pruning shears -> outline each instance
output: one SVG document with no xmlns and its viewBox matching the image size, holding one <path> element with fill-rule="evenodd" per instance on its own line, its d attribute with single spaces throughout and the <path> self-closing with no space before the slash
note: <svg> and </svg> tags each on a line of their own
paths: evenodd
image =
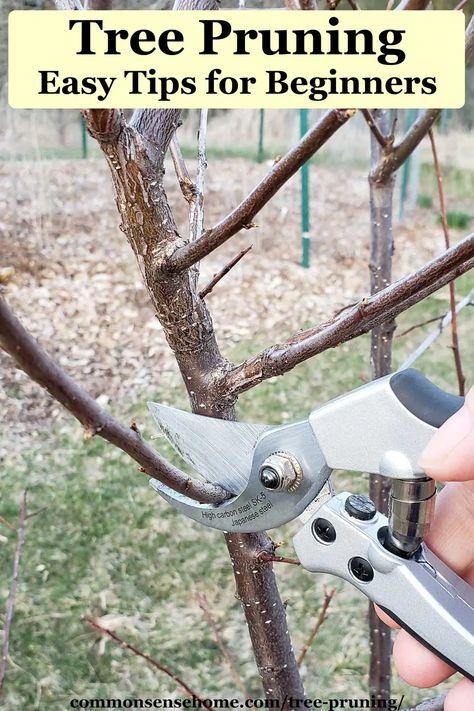
<svg viewBox="0 0 474 711">
<path fill-rule="evenodd" d="M 149 403 L 151 414 L 178 453 L 202 476 L 226 489 L 232 496 L 220 504 L 201 504 L 153 479 L 150 485 L 177 510 L 208 527 L 230 532 L 254 532 L 276 528 L 299 516 L 303 524 L 292 541 L 302 567 L 312 572 L 330 573 L 351 583 L 432 651 L 474 682 L 474 589 L 439 559 L 423 542 L 432 521 L 437 487 L 418 465 L 419 455 L 437 429 L 463 405 L 463 398 L 445 393 L 416 370 L 409 369 L 381 378 L 337 398 L 312 412 L 307 419 L 296 423 L 273 426 L 225 421 L 188 413 L 155 403 Z M 330 479 L 333 469 L 384 475 L 392 480 L 389 517 L 377 511 L 372 501 L 366 496 L 334 492 Z"/>
</svg>

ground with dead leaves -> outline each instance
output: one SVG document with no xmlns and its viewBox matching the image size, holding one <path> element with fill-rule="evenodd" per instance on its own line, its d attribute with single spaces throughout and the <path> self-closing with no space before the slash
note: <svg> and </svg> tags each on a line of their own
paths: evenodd
<svg viewBox="0 0 474 711">
<path fill-rule="evenodd" d="M 175 366 L 159 324 L 151 308 L 131 251 L 120 231 L 107 168 L 101 160 L 0 163 L 0 267 L 14 266 L 16 273 L 8 289 L 8 299 L 18 315 L 48 351 L 102 403 L 131 401 L 175 374 Z M 238 344 L 240 352 L 246 343 L 270 344 L 298 329 L 318 322 L 367 293 L 369 228 L 367 208 L 368 188 L 364 172 L 345 168 L 336 170 L 311 165 L 312 268 L 305 270 L 300 267 L 300 227 L 299 182 L 296 176 L 256 218 L 257 226 L 236 236 L 201 264 L 202 286 L 238 251 L 253 243 L 251 253 L 207 296 L 221 347 L 228 355 Z M 12 366 L 7 357 L 1 356 L 0 406 L 17 434 L 47 425 L 59 415 L 59 408 Z M 205 225 L 211 226 L 237 204 L 269 167 L 242 160 L 210 161 L 207 180 Z M 442 237 L 432 211 L 418 210 L 408 223 L 396 227 L 395 276 L 402 275 L 442 249 Z M 166 181 L 169 196 L 183 231 L 187 229 L 187 206 L 180 193 L 169 164 Z"/>
</svg>

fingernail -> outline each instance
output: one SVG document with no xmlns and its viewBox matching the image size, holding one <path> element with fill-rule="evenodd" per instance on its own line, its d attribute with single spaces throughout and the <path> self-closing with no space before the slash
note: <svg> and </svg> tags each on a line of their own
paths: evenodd
<svg viewBox="0 0 474 711">
<path fill-rule="evenodd" d="M 435 434 L 421 455 L 419 460 L 419 464 L 424 470 L 436 469 L 447 460 L 450 456 L 454 454 L 459 444 L 468 436 L 474 436 L 474 389 L 471 389 L 466 398 L 465 405 L 440 428 Z"/>
</svg>

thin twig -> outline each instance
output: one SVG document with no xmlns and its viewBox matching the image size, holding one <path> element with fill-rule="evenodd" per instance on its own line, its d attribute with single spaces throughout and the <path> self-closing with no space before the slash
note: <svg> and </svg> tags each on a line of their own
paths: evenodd
<svg viewBox="0 0 474 711">
<path fill-rule="evenodd" d="M 438 257 L 432 260 L 416 271 L 393 283 L 372 296 L 363 298 L 358 304 L 323 324 L 296 333 L 285 341 L 272 345 L 256 355 L 226 371 L 222 376 L 222 391 L 233 396 L 251 389 L 264 380 L 277 376 L 289 371 L 297 365 L 322 352 L 337 346 L 371 330 L 375 326 L 394 318 L 411 306 L 419 302 L 474 266 L 474 232 Z"/>
<path fill-rule="evenodd" d="M 454 10 L 462 10 L 469 1 L 470 0 L 462 0 L 455 6 Z"/>
<path fill-rule="evenodd" d="M 458 383 L 459 394 L 464 396 L 465 392 L 465 376 L 463 371 L 458 338 L 456 311 L 456 300 L 455 285 L 452 281 L 449 286 L 451 317 L 451 341 Z M 446 202 L 441 168 L 437 152 L 436 143 L 433 130 L 431 128 L 428 133 L 431 145 L 434 165 L 437 179 L 441 221 L 444 235 L 446 249 L 450 248 L 450 238 L 446 207 Z"/>
<path fill-rule="evenodd" d="M 196 191 L 195 186 L 191 178 L 177 139 L 176 134 L 174 134 L 170 142 L 170 151 L 174 166 L 176 175 L 183 195 L 187 202 L 191 203 Z"/>
<path fill-rule="evenodd" d="M 51 396 L 60 403 L 80 421 L 88 436 L 98 435 L 126 453 L 140 465 L 142 471 L 151 476 L 155 477 L 173 489 L 202 502 L 219 503 L 229 496 L 221 487 L 209 483 L 191 479 L 185 474 L 168 462 L 144 441 L 137 432 L 121 423 L 106 411 L 48 355 L 12 312 L 5 299 L 0 296 L 0 347 L 7 352 L 21 369 L 48 391 Z"/>
<path fill-rule="evenodd" d="M 1 523 L 7 527 L 12 530 L 15 530 L 15 526 L 11 524 L 2 516 L 0 516 L 0 523 Z"/>
<path fill-rule="evenodd" d="M 434 322 L 440 322 L 440 324 L 446 315 L 447 314 L 442 314 L 426 320 L 422 322 L 416 324 L 397 334 L 394 338 L 400 338 L 405 336 L 411 332 L 418 329 L 430 324 Z"/>
<path fill-rule="evenodd" d="M 444 330 L 451 323 L 452 313 L 450 310 L 444 317 L 439 324 L 415 350 L 402 364 L 397 370 L 403 370 L 412 366 L 425 351 L 434 343 Z M 456 313 L 459 314 L 462 309 L 469 305 L 474 305 L 474 289 L 456 306 Z"/>
<path fill-rule="evenodd" d="M 325 585 L 324 590 L 324 600 L 317 619 L 306 643 L 305 643 L 301 652 L 297 659 L 297 664 L 299 668 L 301 666 L 317 635 L 322 625 L 327 618 L 328 609 L 335 594 L 335 589 L 328 590 Z"/>
<path fill-rule="evenodd" d="M 201 109 L 199 130 L 198 137 L 198 162 L 196 178 L 195 191 L 191 204 L 190 217 L 190 241 L 192 242 L 197 240 L 201 237 L 203 229 L 204 211 L 204 188 L 205 174 L 207 166 L 206 152 L 207 126 L 208 109 Z"/>
<path fill-rule="evenodd" d="M 379 128 L 374 118 L 371 113 L 368 109 L 361 109 L 361 112 L 365 119 L 369 127 L 375 138 L 382 148 L 384 148 L 387 146 L 388 140 L 382 133 Z"/>
<path fill-rule="evenodd" d="M 133 645 L 120 638 L 115 632 L 104 627 L 95 619 L 86 617 L 86 622 L 92 627 L 102 634 L 107 636 L 120 645 L 135 655 L 146 660 L 151 665 L 171 678 L 190 696 L 194 696 L 198 700 L 203 702 L 203 698 L 194 690 L 179 676 L 168 667 L 146 653 L 143 652 Z"/>
<path fill-rule="evenodd" d="M 213 278 L 210 281 L 200 292 L 199 294 L 201 298 L 204 298 L 211 293 L 214 288 L 221 280 L 226 274 L 230 272 L 233 267 L 251 250 L 253 245 L 251 245 L 245 249 L 241 251 L 230 260 L 221 270 L 214 274 Z"/>
<path fill-rule="evenodd" d="M 22 495 L 20 503 L 20 511 L 16 533 L 17 539 L 14 557 L 12 579 L 10 588 L 6 604 L 5 617 L 3 628 L 3 637 L 2 652 L 0 660 L 0 695 L 3 690 L 8 663 L 10 636 L 16 598 L 20 563 L 25 539 L 25 527 L 27 516 L 27 491 L 25 490 Z"/>
<path fill-rule="evenodd" d="M 44 506 L 37 510 L 29 514 L 28 513 L 27 520 L 29 520 L 44 512 L 48 509 L 48 506 Z"/>
<path fill-rule="evenodd" d="M 223 640 L 215 620 L 209 609 L 206 596 L 203 592 L 197 591 L 195 595 L 197 604 L 202 611 L 207 623 L 213 634 L 216 644 L 220 650 L 232 676 L 236 684 L 240 689 L 245 699 L 250 697 L 249 693 L 238 671 L 234 660 Z"/>
<path fill-rule="evenodd" d="M 301 565 L 300 561 L 297 559 L 290 558 L 273 554 L 266 551 L 264 551 L 258 555 L 258 560 L 266 562 L 272 562 L 288 564 L 295 565 Z"/>
</svg>

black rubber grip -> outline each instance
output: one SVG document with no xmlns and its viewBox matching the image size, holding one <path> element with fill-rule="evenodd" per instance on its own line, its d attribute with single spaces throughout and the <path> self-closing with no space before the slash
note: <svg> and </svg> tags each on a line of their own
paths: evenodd
<svg viewBox="0 0 474 711">
<path fill-rule="evenodd" d="M 465 676 L 471 681 L 474 682 L 474 677 L 468 672 L 458 665 L 454 663 L 441 653 L 415 632 L 398 617 L 393 612 L 382 606 L 379 607 L 395 622 L 430 651 L 436 656 L 445 662 L 451 667 Z"/>
<path fill-rule="evenodd" d="M 390 381 L 390 386 L 400 402 L 414 415 L 419 419 L 434 427 L 439 427 L 462 407 L 465 398 L 447 393 L 432 383 L 420 371 L 413 369 L 407 369 L 393 375 Z"/>
</svg>

